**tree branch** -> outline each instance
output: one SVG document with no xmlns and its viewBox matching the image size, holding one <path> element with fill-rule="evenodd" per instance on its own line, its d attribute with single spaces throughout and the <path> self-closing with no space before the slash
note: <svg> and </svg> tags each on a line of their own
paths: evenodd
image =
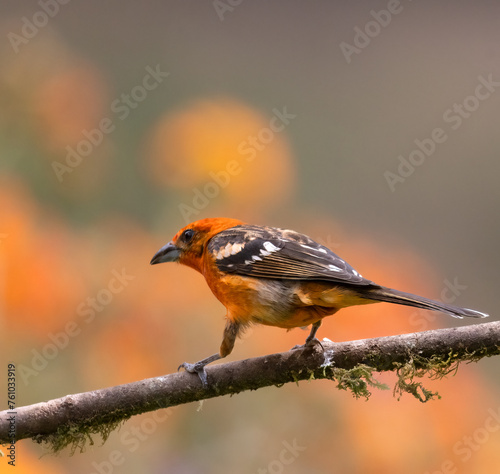
<svg viewBox="0 0 500 474">
<path fill-rule="evenodd" d="M 500 321 L 455 328 L 339 343 L 325 342 L 312 348 L 303 348 L 256 358 L 210 366 L 207 370 L 209 387 L 203 388 L 197 376 L 184 372 L 176 373 L 118 386 L 72 395 L 15 409 L 15 415 L 7 411 L 0 412 L 0 443 L 12 443 L 9 428 L 15 420 L 16 441 L 30 437 L 39 442 L 48 442 L 56 451 L 70 444 L 81 449 L 92 434 L 99 433 L 105 440 L 111 431 L 133 415 L 219 396 L 307 379 L 328 379 L 336 381 L 339 388 L 352 390 L 354 395 L 369 397 L 369 386 L 382 386 L 372 377 L 372 372 L 395 371 L 399 374 L 394 393 L 409 392 L 424 402 L 436 395 L 414 380 L 426 374 L 431 377 L 441 377 L 456 369 L 460 361 L 476 361 L 485 356 L 500 355 Z"/>
</svg>

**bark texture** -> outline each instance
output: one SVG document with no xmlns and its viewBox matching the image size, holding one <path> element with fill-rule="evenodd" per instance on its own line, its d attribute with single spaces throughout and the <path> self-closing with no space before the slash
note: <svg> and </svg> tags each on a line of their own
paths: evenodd
<svg viewBox="0 0 500 474">
<path fill-rule="evenodd" d="M 338 343 L 324 342 L 315 346 L 207 367 L 209 387 L 204 388 L 196 375 L 181 372 L 89 392 L 69 395 L 57 399 L 17 408 L 14 415 L 6 411 L 0 412 L 0 443 L 12 443 L 8 432 L 15 415 L 15 441 L 31 438 L 39 442 L 48 442 L 54 451 L 69 445 L 81 448 L 97 432 L 105 440 L 110 432 L 133 415 L 219 396 L 307 379 L 332 379 L 341 388 L 351 390 L 355 396 L 369 396 L 369 386 L 380 386 L 372 376 L 372 372 L 396 371 L 399 377 L 394 391 L 411 393 L 423 402 L 437 395 L 425 389 L 416 379 L 423 376 L 441 377 L 456 369 L 460 361 L 476 361 L 484 357 L 500 354 L 500 321 L 448 329 L 443 329 L 386 337 Z"/>
</svg>

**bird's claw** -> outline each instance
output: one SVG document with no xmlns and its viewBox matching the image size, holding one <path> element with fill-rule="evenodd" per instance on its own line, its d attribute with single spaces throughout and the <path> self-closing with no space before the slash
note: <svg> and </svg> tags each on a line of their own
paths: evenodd
<svg viewBox="0 0 500 474">
<path fill-rule="evenodd" d="M 321 342 L 315 337 L 310 339 L 306 339 L 306 340 L 305 344 L 301 345 L 296 345 L 290 350 L 294 350 L 306 348 L 311 348 L 317 345 L 319 345 L 324 352 L 324 348 Z"/>
<path fill-rule="evenodd" d="M 208 387 L 207 374 L 205 368 L 205 364 L 195 363 L 194 364 L 185 362 L 178 367 L 178 372 L 182 367 L 187 372 L 194 374 L 197 374 L 204 388 Z"/>
</svg>

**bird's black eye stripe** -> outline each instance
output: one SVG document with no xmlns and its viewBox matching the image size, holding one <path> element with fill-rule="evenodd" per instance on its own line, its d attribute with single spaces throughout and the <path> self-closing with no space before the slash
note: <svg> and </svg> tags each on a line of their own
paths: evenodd
<svg viewBox="0 0 500 474">
<path fill-rule="evenodd" d="M 187 229 L 182 233 L 181 238 L 184 242 L 189 243 L 193 238 L 195 233 L 194 230 L 190 229 Z"/>
</svg>

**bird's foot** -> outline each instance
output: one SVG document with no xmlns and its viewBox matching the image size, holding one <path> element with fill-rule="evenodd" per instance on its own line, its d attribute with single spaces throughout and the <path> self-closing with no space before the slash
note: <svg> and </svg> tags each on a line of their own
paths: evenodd
<svg viewBox="0 0 500 474">
<path fill-rule="evenodd" d="M 320 341 L 315 337 L 311 338 L 307 338 L 304 345 L 295 345 L 295 346 L 291 348 L 291 350 L 295 350 L 305 348 L 312 348 L 318 345 L 320 346 L 323 351 L 325 349 L 324 348 Z"/>
<path fill-rule="evenodd" d="M 197 374 L 201 381 L 203 388 L 207 388 L 208 386 L 207 374 L 205 368 L 205 366 L 221 358 L 220 354 L 217 353 L 212 355 L 193 364 L 185 362 L 180 365 L 177 370 L 184 368 L 188 372 L 193 374 Z"/>
<path fill-rule="evenodd" d="M 206 364 L 201 361 L 193 364 L 185 362 L 178 367 L 178 372 L 182 367 L 187 372 L 194 374 L 197 374 L 204 388 L 207 388 L 208 386 L 207 374 L 205 368 Z"/>
</svg>

